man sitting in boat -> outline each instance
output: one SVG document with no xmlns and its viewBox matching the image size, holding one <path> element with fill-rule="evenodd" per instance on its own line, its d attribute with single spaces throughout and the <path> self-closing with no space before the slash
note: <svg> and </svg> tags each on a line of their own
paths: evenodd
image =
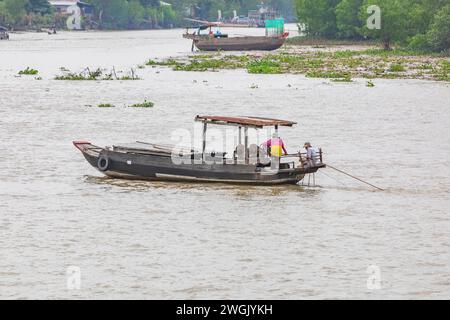
<svg viewBox="0 0 450 320">
<path fill-rule="evenodd" d="M 273 133 L 272 138 L 268 140 L 264 143 L 263 144 L 267 149 L 270 156 L 279 157 L 280 157 L 284 154 L 288 154 L 283 141 L 280 137 L 278 137 L 277 133 Z"/>
<path fill-rule="evenodd" d="M 312 146 L 310 142 L 305 142 L 304 147 L 306 150 L 306 160 L 304 164 L 305 168 L 309 168 L 317 166 L 316 165 L 316 160 L 317 156 L 316 151 Z"/>
</svg>

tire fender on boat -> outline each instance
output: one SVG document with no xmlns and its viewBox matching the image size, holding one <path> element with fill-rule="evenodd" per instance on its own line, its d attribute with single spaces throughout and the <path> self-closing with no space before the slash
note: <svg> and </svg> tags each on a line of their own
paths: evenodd
<svg viewBox="0 0 450 320">
<path fill-rule="evenodd" d="M 100 155 L 98 159 L 97 166 L 100 171 L 106 171 L 108 169 L 109 165 L 109 159 L 108 157 L 104 155 Z"/>
</svg>

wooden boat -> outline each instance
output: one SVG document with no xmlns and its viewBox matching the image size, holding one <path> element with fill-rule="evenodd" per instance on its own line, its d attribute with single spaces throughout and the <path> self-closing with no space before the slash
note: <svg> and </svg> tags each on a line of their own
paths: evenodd
<svg viewBox="0 0 450 320">
<path fill-rule="evenodd" d="M 0 26 L 0 40 L 9 40 L 9 35 L 7 31 L 9 30 L 4 27 Z"/>
<path fill-rule="evenodd" d="M 281 47 L 285 42 L 287 35 L 277 36 L 255 36 L 233 37 L 224 36 L 218 37 L 203 35 L 183 34 L 184 38 L 193 40 L 193 45 L 203 51 L 244 51 L 255 50 L 268 51 L 275 50 Z"/>
<path fill-rule="evenodd" d="M 265 36 L 245 36 L 231 37 L 227 34 L 223 34 L 219 32 L 214 33 L 211 27 L 244 27 L 241 25 L 231 24 L 227 24 L 220 22 L 212 22 L 190 19 L 192 21 L 201 23 L 201 24 L 194 33 L 189 33 L 189 27 L 183 37 L 186 39 L 192 40 L 192 51 L 196 46 L 198 50 L 207 51 L 243 51 L 256 50 L 269 51 L 278 49 L 284 44 L 289 34 L 290 33 L 284 32 L 284 20 L 281 19 L 266 21 L 266 32 Z M 201 31 L 209 28 L 209 34 L 202 34 Z"/>
<path fill-rule="evenodd" d="M 249 146 L 248 139 L 248 128 L 260 129 L 269 126 L 274 127 L 277 133 L 279 126 L 291 127 L 297 123 L 283 120 L 252 117 L 197 116 L 195 120 L 203 123 L 203 137 L 202 150 L 198 151 L 191 148 L 177 148 L 172 146 L 141 142 L 125 145 L 115 145 L 103 148 L 86 141 L 74 141 L 73 143 L 82 153 L 87 161 L 95 168 L 109 177 L 129 179 L 204 182 L 211 182 L 264 185 L 295 184 L 302 180 L 306 174 L 314 173 L 325 165 L 322 161 L 322 153 L 320 149 L 315 167 L 304 167 L 304 158 L 301 152 L 281 157 L 268 157 L 267 153 L 254 144 Z M 239 126 L 239 142 L 233 154 L 228 157 L 226 152 L 206 152 L 207 125 Z M 241 143 L 242 139 L 242 131 L 244 131 L 244 144 Z"/>
</svg>

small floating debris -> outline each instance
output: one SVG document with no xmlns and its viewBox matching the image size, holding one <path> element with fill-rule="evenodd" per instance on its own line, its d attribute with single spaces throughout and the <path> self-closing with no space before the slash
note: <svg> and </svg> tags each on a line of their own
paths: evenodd
<svg viewBox="0 0 450 320">
<path fill-rule="evenodd" d="M 111 108 L 116 107 L 112 104 L 108 103 L 104 103 L 100 104 L 96 107 L 103 108 Z"/>
<path fill-rule="evenodd" d="M 343 83 L 349 83 L 353 82 L 353 81 L 350 76 L 346 76 L 342 78 L 339 78 L 331 79 L 332 82 Z"/>
<path fill-rule="evenodd" d="M 375 87 L 375 85 L 372 81 L 368 80 L 370 81 L 367 81 L 366 86 L 369 87 Z"/>
</svg>

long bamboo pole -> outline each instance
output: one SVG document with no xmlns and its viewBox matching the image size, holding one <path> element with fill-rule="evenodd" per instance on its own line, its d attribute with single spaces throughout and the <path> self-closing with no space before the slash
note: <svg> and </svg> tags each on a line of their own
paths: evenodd
<svg viewBox="0 0 450 320">
<path fill-rule="evenodd" d="M 383 189 L 365 181 L 352 175 L 334 167 L 328 164 L 327 163 L 327 167 L 328 167 L 341 173 L 359 181 L 375 188 L 381 191 L 384 191 L 384 189 Z"/>
</svg>

